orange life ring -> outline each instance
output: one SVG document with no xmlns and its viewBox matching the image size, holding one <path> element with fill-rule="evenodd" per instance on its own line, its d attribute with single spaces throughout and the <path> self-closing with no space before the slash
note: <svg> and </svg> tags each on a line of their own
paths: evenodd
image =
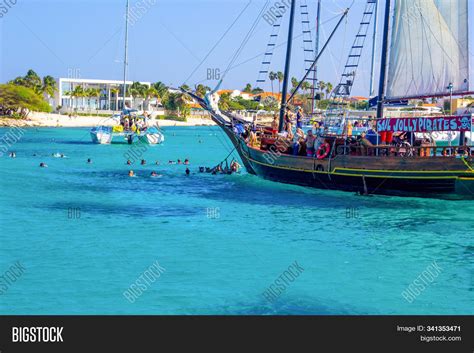
<svg viewBox="0 0 474 353">
<path fill-rule="evenodd" d="M 330 151 L 330 147 L 329 143 L 323 143 L 318 149 L 316 155 L 319 160 L 326 158 L 329 155 Z"/>
</svg>

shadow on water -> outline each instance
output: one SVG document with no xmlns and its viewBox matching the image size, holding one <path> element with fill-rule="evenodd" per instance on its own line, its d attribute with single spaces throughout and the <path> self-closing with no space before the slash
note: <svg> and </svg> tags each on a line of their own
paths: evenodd
<svg viewBox="0 0 474 353">
<path fill-rule="evenodd" d="M 319 303 L 313 298 L 290 298 L 288 294 L 284 294 L 273 303 L 263 299 L 255 303 L 241 302 L 237 302 L 232 305 L 228 305 L 218 308 L 215 312 L 226 315 L 366 315 L 372 312 L 368 310 L 361 310 L 358 308 L 338 303 L 332 303 L 331 305 Z"/>
<path fill-rule="evenodd" d="M 168 217 L 177 217 L 201 215 L 202 211 L 197 209 L 194 207 L 173 207 L 168 205 L 166 206 L 150 206 L 144 207 L 135 204 L 131 205 L 122 205 L 116 204 L 110 205 L 106 205 L 102 203 L 83 202 L 77 203 L 70 202 L 66 203 L 62 202 L 58 202 L 46 206 L 42 205 L 41 208 L 56 211 L 64 212 L 70 209 L 80 209 L 81 213 L 81 218 L 85 218 L 89 215 L 98 216 L 106 215 L 119 216 L 123 216 L 133 218 L 145 218 Z"/>
</svg>

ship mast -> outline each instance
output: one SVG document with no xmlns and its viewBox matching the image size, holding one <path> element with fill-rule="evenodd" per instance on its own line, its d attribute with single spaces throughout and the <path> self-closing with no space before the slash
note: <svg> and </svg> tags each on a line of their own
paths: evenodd
<svg viewBox="0 0 474 353">
<path fill-rule="evenodd" d="M 319 48 L 320 26 L 320 20 L 321 4 L 321 0 L 318 0 L 317 10 L 316 25 L 316 29 L 315 50 L 315 57 L 317 57 L 319 53 Z M 317 73 L 317 65 L 314 69 L 313 75 L 312 96 L 312 106 L 311 113 L 315 115 L 316 109 L 315 99 L 316 89 L 316 85 L 318 80 Z"/>
<path fill-rule="evenodd" d="M 126 5 L 126 17 L 125 38 L 125 45 L 124 66 L 123 87 L 123 103 L 122 110 L 125 110 L 126 89 L 127 72 L 128 60 L 128 35 L 129 15 L 129 0 L 127 0 Z"/>
<path fill-rule="evenodd" d="M 383 118 L 383 105 L 385 97 L 386 83 L 387 60 L 388 56 L 389 27 L 390 23 L 390 14 L 391 0 L 386 0 L 385 9 L 383 39 L 381 55 L 381 61 L 380 76 L 379 89 L 377 103 L 377 119 Z"/>
<path fill-rule="evenodd" d="M 290 68 L 291 56 L 293 33 L 294 22 L 295 6 L 296 0 L 291 0 L 291 6 L 289 24 L 288 36 L 286 58 L 284 76 L 282 91 L 281 104 L 280 110 L 279 125 L 279 132 L 283 132 L 284 122 L 284 117 L 287 104 L 286 98 L 287 94 L 289 77 L 290 73 Z"/>
<path fill-rule="evenodd" d="M 372 47 L 371 71 L 370 81 L 369 98 L 369 99 L 374 95 L 374 91 L 375 67 L 375 63 L 376 49 L 377 43 L 376 39 L 378 20 L 378 1 L 380 0 L 375 0 L 375 4 L 374 15 L 375 15 L 374 22 L 373 34 Z"/>
</svg>

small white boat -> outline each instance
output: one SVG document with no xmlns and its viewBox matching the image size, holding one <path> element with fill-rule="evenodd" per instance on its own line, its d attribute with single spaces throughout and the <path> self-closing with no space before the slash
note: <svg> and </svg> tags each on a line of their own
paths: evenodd
<svg viewBox="0 0 474 353">
<path fill-rule="evenodd" d="M 99 126 L 92 129 L 91 129 L 90 133 L 92 140 L 93 143 L 100 144 L 110 144 L 112 141 L 113 134 L 112 132 L 112 128 L 107 126 Z"/>
</svg>

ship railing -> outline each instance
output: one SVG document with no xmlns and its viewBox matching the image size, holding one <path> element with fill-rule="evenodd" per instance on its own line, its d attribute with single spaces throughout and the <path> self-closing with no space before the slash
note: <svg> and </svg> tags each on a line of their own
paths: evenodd
<svg viewBox="0 0 474 353">
<path fill-rule="evenodd" d="M 343 145 L 337 145 L 332 152 L 333 157 L 340 155 L 367 156 L 403 157 L 404 158 L 431 158 L 448 157 L 455 158 L 461 156 L 474 156 L 474 146 L 417 146 L 405 145 L 381 145 L 365 146 Z"/>
</svg>

